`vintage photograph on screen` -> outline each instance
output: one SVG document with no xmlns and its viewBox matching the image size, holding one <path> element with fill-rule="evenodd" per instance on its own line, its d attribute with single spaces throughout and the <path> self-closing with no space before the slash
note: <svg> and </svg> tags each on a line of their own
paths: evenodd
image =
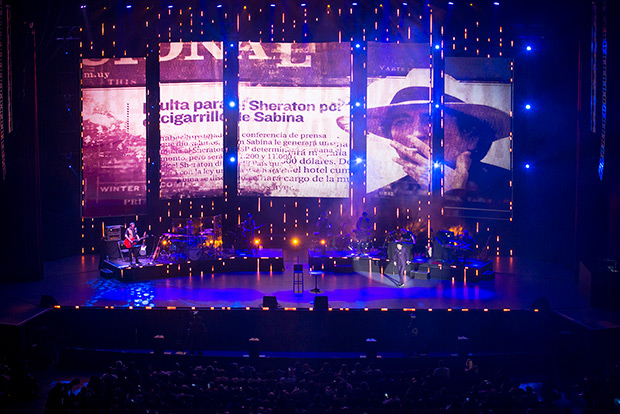
<svg viewBox="0 0 620 414">
<path fill-rule="evenodd" d="M 477 203 L 483 208 L 491 204 L 496 207 L 507 206 L 511 199 L 512 156 L 510 139 L 512 102 L 511 61 L 505 58 L 447 58 L 445 67 L 444 126 L 444 197 L 447 205 L 455 205 L 465 203 L 470 206 Z"/>
<path fill-rule="evenodd" d="M 350 115 L 350 45 L 341 43 L 306 43 L 302 44 L 280 43 L 261 43 L 241 42 L 239 68 L 240 73 L 239 96 L 240 107 L 238 156 L 239 160 L 238 193 L 244 196 L 304 197 L 321 197 L 344 198 L 349 196 L 349 179 L 350 135 L 347 128 L 340 128 L 339 123 L 344 119 L 348 123 Z"/>
<path fill-rule="evenodd" d="M 191 43 L 164 43 L 160 45 L 160 113 L 161 197 L 165 199 L 182 198 L 199 198 L 221 196 L 223 192 L 223 60 L 222 44 L 218 42 L 193 42 Z"/>
<path fill-rule="evenodd" d="M 123 58 L 119 59 L 83 59 L 83 119 L 83 166 L 84 194 L 83 217 L 132 215 L 144 213 L 146 201 L 146 134 L 144 109 L 146 98 L 144 58 Z"/>
<path fill-rule="evenodd" d="M 430 77 L 428 44 L 410 44 L 378 43 L 368 42 L 367 121 L 367 193 L 382 197 L 424 195 L 428 194 L 430 183 L 431 146 L 430 135 Z"/>
</svg>

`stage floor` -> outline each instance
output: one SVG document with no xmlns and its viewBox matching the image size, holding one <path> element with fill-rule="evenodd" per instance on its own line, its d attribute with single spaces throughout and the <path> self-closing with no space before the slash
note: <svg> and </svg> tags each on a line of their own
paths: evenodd
<svg viewBox="0 0 620 414">
<path fill-rule="evenodd" d="M 293 263 L 307 263 L 307 256 L 299 252 L 285 252 L 285 272 L 243 272 L 196 275 L 140 282 L 127 283 L 100 277 L 98 255 L 77 256 L 46 263 L 44 280 L 36 282 L 4 284 L 0 297 L 3 303 L 0 307 L 0 323 L 16 323 L 23 314 L 24 319 L 36 312 L 42 294 L 55 298 L 61 306 L 106 306 L 125 307 L 129 306 L 186 307 L 261 307 L 263 296 L 275 296 L 281 307 L 311 308 L 316 295 L 310 292 L 315 282 L 304 264 L 304 291 L 300 294 L 293 293 Z M 573 310 L 587 308 L 587 303 L 581 295 L 570 271 L 545 263 L 528 262 L 514 258 L 497 258 L 492 262 L 496 275 L 494 280 L 471 283 L 446 280 L 408 279 L 404 288 L 398 288 L 394 283 L 397 277 L 391 274 L 369 273 L 323 273 L 318 278 L 318 287 L 328 299 L 329 305 L 335 308 L 408 308 L 531 309 L 535 298 L 547 298 L 553 310 Z"/>
</svg>

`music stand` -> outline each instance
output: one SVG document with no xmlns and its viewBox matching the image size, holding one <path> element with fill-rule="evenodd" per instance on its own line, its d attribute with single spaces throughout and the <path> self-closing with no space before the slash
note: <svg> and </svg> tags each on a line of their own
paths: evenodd
<svg viewBox="0 0 620 414">
<path fill-rule="evenodd" d="M 309 273 L 315 276 L 315 288 L 309 291 L 316 294 L 321 293 L 321 291 L 318 287 L 318 275 L 323 274 L 323 271 L 319 271 L 312 269 Z"/>
</svg>

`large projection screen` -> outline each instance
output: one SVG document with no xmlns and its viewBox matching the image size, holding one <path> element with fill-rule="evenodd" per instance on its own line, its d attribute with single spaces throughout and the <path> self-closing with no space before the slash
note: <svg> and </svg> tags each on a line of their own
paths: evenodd
<svg viewBox="0 0 620 414">
<path fill-rule="evenodd" d="M 446 205 L 500 209 L 509 210 L 512 193 L 511 184 L 512 174 L 511 126 L 512 101 L 511 60 L 506 58 L 446 58 L 445 73 L 443 114 L 444 118 L 444 194 Z"/>
<path fill-rule="evenodd" d="M 146 201 L 146 135 L 144 107 L 146 103 L 145 58 L 105 58 L 101 59 L 82 59 L 82 122 L 83 174 L 84 192 L 82 213 L 84 217 L 135 215 L 144 213 Z"/>
<path fill-rule="evenodd" d="M 367 95 L 368 104 L 367 115 L 367 193 L 373 196 L 388 197 L 406 197 L 419 196 L 428 194 L 430 186 L 431 145 L 430 134 L 430 85 L 429 48 L 428 44 L 397 43 L 380 43 L 368 42 Z"/>
<path fill-rule="evenodd" d="M 222 44 L 218 42 L 198 42 L 178 43 L 161 43 L 160 48 L 160 112 L 161 198 L 165 199 L 214 197 L 223 195 L 223 57 Z"/>
<path fill-rule="evenodd" d="M 349 195 L 349 173 L 350 135 L 348 131 L 350 112 L 350 45 L 341 43 L 263 43 L 241 42 L 240 47 L 239 71 L 240 75 L 239 94 L 240 107 L 238 149 L 238 194 L 244 196 L 300 197 L 322 197 L 345 198 Z"/>
</svg>

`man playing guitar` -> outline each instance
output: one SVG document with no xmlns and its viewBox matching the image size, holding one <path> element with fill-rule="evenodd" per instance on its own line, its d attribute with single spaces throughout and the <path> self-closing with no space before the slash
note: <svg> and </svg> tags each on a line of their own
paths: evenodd
<svg viewBox="0 0 620 414">
<path fill-rule="evenodd" d="M 245 220 L 241 223 L 242 233 L 242 238 L 250 253 L 256 253 L 256 246 L 254 245 L 255 231 L 262 227 L 262 225 L 257 227 L 255 222 L 251 214 L 252 213 L 248 213 Z"/>
<path fill-rule="evenodd" d="M 138 229 L 136 227 L 134 222 L 131 222 L 129 226 L 126 230 L 125 235 L 124 245 L 129 249 L 130 259 L 130 266 L 135 258 L 135 264 L 141 264 L 138 259 L 139 255 L 139 251 L 140 247 L 136 245 L 141 239 L 138 233 Z"/>
</svg>

